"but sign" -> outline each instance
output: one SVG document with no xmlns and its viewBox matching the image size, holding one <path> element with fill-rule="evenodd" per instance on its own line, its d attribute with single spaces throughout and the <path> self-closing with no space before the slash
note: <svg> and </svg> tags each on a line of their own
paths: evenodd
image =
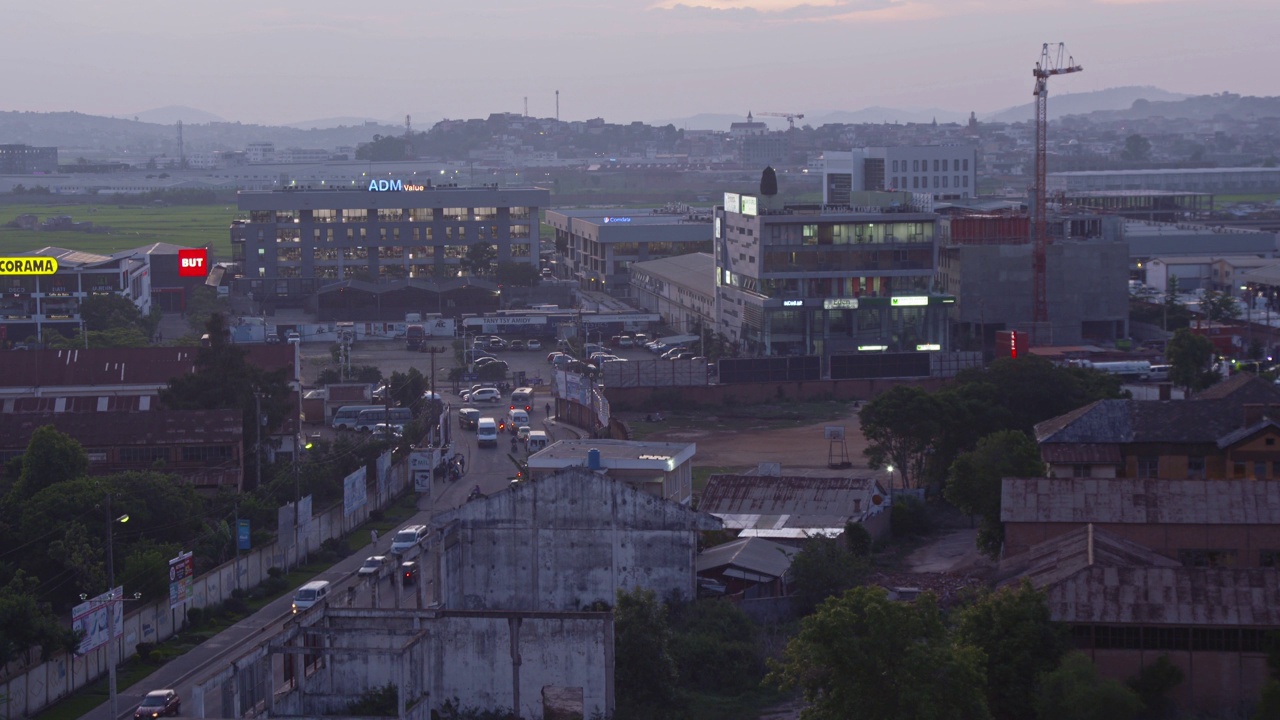
<svg viewBox="0 0 1280 720">
<path fill-rule="evenodd" d="M 178 253 L 180 277 L 203 277 L 208 274 L 207 257 L 207 249 L 180 249 Z"/>
</svg>

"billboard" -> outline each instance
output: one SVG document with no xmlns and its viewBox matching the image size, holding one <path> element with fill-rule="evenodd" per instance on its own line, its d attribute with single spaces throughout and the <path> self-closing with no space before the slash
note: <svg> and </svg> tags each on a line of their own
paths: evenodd
<svg viewBox="0 0 1280 720">
<path fill-rule="evenodd" d="M 367 504 L 366 469 L 362 467 L 344 478 L 343 484 L 344 490 L 344 515 L 350 516 L 359 509 Z"/>
<path fill-rule="evenodd" d="M 179 262 L 178 273 L 180 277 L 205 277 L 208 273 L 208 255 L 207 250 L 200 248 L 184 248 L 178 250 L 178 258 Z"/>
<path fill-rule="evenodd" d="M 169 589 L 171 609 L 178 607 L 192 599 L 194 572 L 193 553 L 187 552 L 179 555 L 169 561 Z"/>
<path fill-rule="evenodd" d="M 114 637 L 119 638 L 123 633 L 123 594 L 122 587 L 116 587 L 110 591 L 79 604 L 73 609 L 72 630 L 82 634 L 77 653 L 83 655 L 106 644 L 111 638 L 107 628 L 113 628 Z"/>
<path fill-rule="evenodd" d="M 419 493 L 430 493 L 432 477 L 437 451 L 431 448 L 425 449 L 418 448 L 411 451 L 409 458 L 410 473 L 413 479 L 415 491 Z"/>
</svg>

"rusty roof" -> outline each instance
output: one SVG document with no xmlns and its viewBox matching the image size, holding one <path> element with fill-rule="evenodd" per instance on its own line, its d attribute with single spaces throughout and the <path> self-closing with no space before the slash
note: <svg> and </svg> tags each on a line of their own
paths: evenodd
<svg viewBox="0 0 1280 720">
<path fill-rule="evenodd" d="M 243 416 L 239 410 L 153 410 L 137 412 L 31 413 L 0 413 L 0 449 L 25 449 L 34 431 L 40 427 L 50 425 L 75 439 L 85 448 L 143 445 L 195 445 L 240 444 L 243 432 Z"/>
<path fill-rule="evenodd" d="M 1086 525 L 1033 546 L 1024 553 L 1004 560 L 1001 564 L 1001 574 L 1012 575 L 1002 585 L 1028 580 L 1038 589 L 1067 578 L 1092 565 L 1102 565 L 1110 567 L 1179 567 L 1179 563 L 1146 547 L 1091 524 Z"/>
<path fill-rule="evenodd" d="M 842 528 L 847 521 L 858 519 L 875 509 L 877 496 L 883 503 L 886 492 L 874 478 L 860 478 L 844 476 L 771 476 L 722 474 L 711 476 L 699 500 L 699 509 L 726 518 L 726 527 L 815 528 Z M 735 516 L 737 520 L 731 521 L 728 516 Z"/>
<path fill-rule="evenodd" d="M 162 347 L 47 350 L 0 353 L 0 387 L 23 388 L 89 385 L 166 385 L 170 379 L 193 372 L 199 347 Z M 239 346 L 246 350 L 246 362 L 268 370 L 286 368 L 288 377 L 292 379 L 295 345 L 246 344 Z"/>
<path fill-rule="evenodd" d="M 1051 617 L 1060 622 L 1098 624 L 1179 625 L 1274 627 L 1280 624 L 1280 574 L 1272 568 L 1235 569 L 1218 568 L 1146 567 L 1109 567 L 1096 564 L 1044 588 Z"/>
<path fill-rule="evenodd" d="M 1005 478 L 1002 483 L 1001 520 L 1005 522 L 1166 524 L 1208 524 L 1213 525 L 1280 524 L 1280 483 L 1248 480 L 1172 480 L 1125 478 L 1113 479 L 1053 478 Z"/>
</svg>

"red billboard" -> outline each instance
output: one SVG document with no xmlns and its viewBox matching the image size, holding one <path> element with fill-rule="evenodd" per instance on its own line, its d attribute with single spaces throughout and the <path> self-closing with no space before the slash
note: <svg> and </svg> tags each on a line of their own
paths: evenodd
<svg viewBox="0 0 1280 720">
<path fill-rule="evenodd" d="M 206 277 L 209 271 L 208 264 L 207 250 L 202 248 L 194 249 L 180 249 L 178 253 L 180 277 Z"/>
</svg>

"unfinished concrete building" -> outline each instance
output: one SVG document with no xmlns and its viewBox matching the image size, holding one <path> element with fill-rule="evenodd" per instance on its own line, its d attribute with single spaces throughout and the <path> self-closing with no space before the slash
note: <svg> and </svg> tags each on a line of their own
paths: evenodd
<svg viewBox="0 0 1280 720">
<path fill-rule="evenodd" d="M 970 215 L 954 217 L 944 222 L 938 269 L 939 291 L 957 297 L 951 308 L 954 347 L 992 348 L 998 330 L 1031 330 L 1033 318 L 1033 254 L 1028 217 L 1020 215 Z M 1119 217 L 1084 214 L 1049 217 L 1050 244 L 1047 249 L 1047 295 L 1049 326 L 1043 336 L 1050 345 L 1075 345 L 1087 340 L 1112 341 L 1128 336 L 1128 282 L 1129 250 L 1123 235 L 1122 221 Z"/>
<path fill-rule="evenodd" d="M 697 532 L 722 529 L 722 521 L 671 500 L 663 499 L 606 474 L 579 467 L 520 483 L 434 518 L 436 573 L 434 602 L 447 609 L 529 611 L 571 611 L 602 603 L 612 607 L 618 590 L 641 588 L 654 590 L 661 599 L 676 593 L 686 598 L 696 597 Z"/>
</svg>

